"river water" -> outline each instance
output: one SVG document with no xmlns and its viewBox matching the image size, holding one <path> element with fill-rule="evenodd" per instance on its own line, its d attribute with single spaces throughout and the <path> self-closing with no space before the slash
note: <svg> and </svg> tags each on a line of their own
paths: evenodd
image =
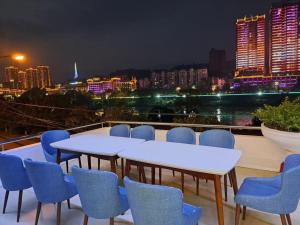
<svg viewBox="0 0 300 225">
<path fill-rule="evenodd" d="M 175 117 L 192 117 L 196 116 L 206 118 L 211 118 L 213 122 L 211 123 L 216 123 L 230 125 L 257 125 L 253 121 L 253 117 L 252 113 L 266 104 L 275 106 L 281 103 L 285 98 L 294 99 L 300 96 L 300 93 L 268 93 L 256 93 L 254 94 L 247 94 L 211 95 L 177 96 L 162 96 L 158 95 L 153 97 L 137 97 L 108 100 L 102 105 L 104 108 L 109 107 L 124 107 L 132 110 L 138 115 L 146 117 L 150 120 L 154 121 L 169 122 L 173 121 Z"/>
</svg>

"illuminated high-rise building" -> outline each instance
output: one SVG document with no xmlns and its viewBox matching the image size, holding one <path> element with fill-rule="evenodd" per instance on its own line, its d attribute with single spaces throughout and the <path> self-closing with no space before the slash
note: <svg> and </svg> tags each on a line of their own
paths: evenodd
<svg viewBox="0 0 300 225">
<path fill-rule="evenodd" d="M 12 88 L 18 88 L 18 73 L 19 69 L 17 67 L 13 66 L 8 66 L 10 67 L 5 67 L 4 79 L 4 83 L 5 82 L 7 87 Z"/>
<path fill-rule="evenodd" d="M 271 75 L 275 76 L 279 76 L 300 75 L 300 24 L 299 1 L 282 1 L 281 3 L 277 3 L 273 4 L 270 13 L 270 71 Z"/>
<path fill-rule="evenodd" d="M 253 17 L 247 17 L 237 20 L 236 25 L 236 70 L 235 77 L 244 76 L 255 76 L 259 75 L 263 76 L 266 72 L 265 65 L 265 15 L 260 15 Z"/>
<path fill-rule="evenodd" d="M 36 67 L 37 71 L 37 80 L 38 78 L 37 83 L 38 87 L 43 88 L 50 87 L 52 85 L 52 81 L 50 73 L 49 66 L 38 66 Z"/>
<path fill-rule="evenodd" d="M 18 68 L 13 66 L 8 66 L 10 67 L 5 67 L 4 82 L 9 82 L 16 81 L 17 83 L 18 79 Z"/>
<path fill-rule="evenodd" d="M 26 68 L 26 83 L 27 83 L 26 85 L 28 89 L 34 88 L 35 87 L 39 87 L 39 85 L 37 73 L 37 69 L 32 68 L 28 68 L 27 70 Z"/>
<path fill-rule="evenodd" d="M 26 72 L 22 71 L 19 71 L 18 74 L 18 85 L 19 89 L 23 89 L 24 90 L 28 89 L 28 88 L 27 84 L 28 85 L 27 81 Z"/>
</svg>

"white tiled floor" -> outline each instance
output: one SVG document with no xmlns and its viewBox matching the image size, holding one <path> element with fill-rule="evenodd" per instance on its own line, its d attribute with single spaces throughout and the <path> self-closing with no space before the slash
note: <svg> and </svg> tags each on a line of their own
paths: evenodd
<svg viewBox="0 0 300 225">
<path fill-rule="evenodd" d="M 200 181 L 200 196 L 196 196 L 195 191 L 195 183 L 191 176 L 185 176 L 185 201 L 189 203 L 197 205 L 203 208 L 203 216 L 199 224 L 204 225 L 217 225 L 216 208 L 214 198 L 214 190 L 212 182 L 207 183 L 203 180 Z M 32 189 L 24 191 L 23 198 L 23 202 L 20 225 L 33 225 L 34 223 L 37 202 Z M 82 224 L 83 220 L 83 213 L 80 207 L 80 201 L 78 197 L 74 197 L 71 201 L 72 207 L 71 211 L 68 209 L 66 203 L 62 205 L 62 216 L 61 225 L 75 225 Z M 247 214 L 247 218 L 245 221 L 241 221 L 240 225 L 263 225 L 272 224 L 277 225 L 281 224 L 278 216 L 270 215 L 262 213 L 249 209 Z M 0 225 L 12 225 L 16 224 L 16 215 L 18 192 L 15 193 L 11 193 L 7 207 L 7 213 L 4 215 L 0 214 Z M 56 224 L 56 212 L 54 204 L 43 205 L 39 223 L 41 225 L 52 225 Z M 234 225 L 234 209 L 232 188 L 229 188 L 229 199 L 228 203 L 225 203 L 224 212 L 226 225 Z M 238 182 L 242 182 L 243 178 L 249 176 L 271 176 L 274 174 L 263 171 L 237 168 Z M 23 158 L 30 158 L 42 160 L 43 158 L 39 146 L 36 146 L 30 150 L 26 150 L 19 152 L 10 152 L 14 154 L 18 153 Z M 178 173 L 174 178 L 169 170 L 163 170 L 163 184 L 179 187 L 180 185 L 180 176 Z M 123 220 L 131 220 L 130 214 L 126 214 L 126 215 L 116 219 L 115 224 L 132 224 Z M 293 221 L 295 225 L 300 224 L 300 213 L 298 209 L 292 216 Z M 90 225 L 96 224 L 101 225 L 109 224 L 107 220 L 102 220 L 102 221 L 90 219 L 89 222 Z M 101 163 L 102 169 L 106 169 L 110 168 L 108 163 L 102 160 Z M 0 204 L 2 204 L 4 196 L 4 190 L 0 188 Z M 97 166 L 97 160 L 93 161 L 93 166 Z M 82 162 L 86 165 L 86 160 L 83 156 Z M 145 173 L 149 176 L 149 170 Z M 77 164 L 76 160 L 73 164 Z M 133 176 L 135 176 L 134 172 L 133 168 Z M 65 167 L 62 163 L 62 167 L 65 168 Z"/>
</svg>

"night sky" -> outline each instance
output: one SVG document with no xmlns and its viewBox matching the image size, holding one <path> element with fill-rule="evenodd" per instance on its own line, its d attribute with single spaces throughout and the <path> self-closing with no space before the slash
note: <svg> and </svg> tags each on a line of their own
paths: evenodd
<svg viewBox="0 0 300 225">
<path fill-rule="evenodd" d="M 179 64 L 204 63 L 208 61 L 208 54 L 211 47 L 226 49 L 228 58 L 234 59 L 235 37 L 235 22 L 238 17 L 268 13 L 272 2 L 277 0 L 155 0 L 69 0 L 0 0 L 0 55 L 18 51 L 24 52 L 28 56 L 27 66 L 41 64 L 50 65 L 55 81 L 63 81 L 72 77 L 74 61 L 78 64 L 79 76 L 83 77 L 93 75 L 99 75 L 119 69 L 137 68 L 135 69 L 164 68 Z"/>
</svg>

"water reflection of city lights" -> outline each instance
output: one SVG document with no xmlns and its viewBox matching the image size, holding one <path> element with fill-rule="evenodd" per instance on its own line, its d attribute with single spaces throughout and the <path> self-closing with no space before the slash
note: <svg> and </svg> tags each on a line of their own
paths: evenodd
<svg viewBox="0 0 300 225">
<path fill-rule="evenodd" d="M 217 118 L 218 122 L 221 122 L 221 113 L 222 113 L 220 108 L 217 108 Z"/>
</svg>

